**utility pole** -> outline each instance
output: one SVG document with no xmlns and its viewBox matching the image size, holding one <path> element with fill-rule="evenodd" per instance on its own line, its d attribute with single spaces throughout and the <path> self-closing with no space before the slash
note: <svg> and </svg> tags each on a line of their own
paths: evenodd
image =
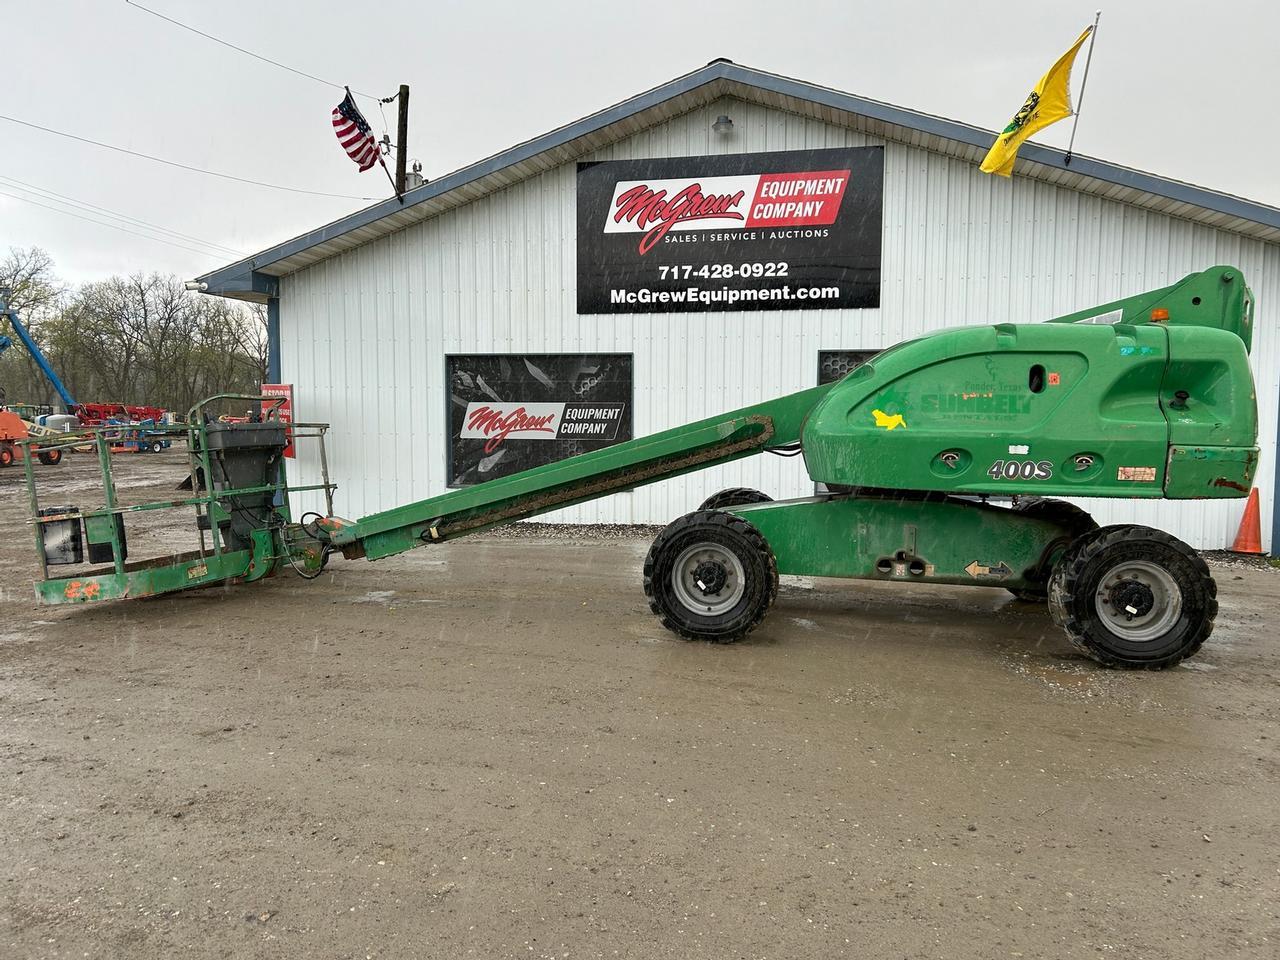
<svg viewBox="0 0 1280 960">
<path fill-rule="evenodd" d="M 407 133 L 408 129 L 408 108 L 410 92 L 408 85 L 403 84 L 399 86 L 398 104 L 397 149 L 395 181 L 395 189 L 398 196 L 403 196 L 406 186 Z"/>
</svg>

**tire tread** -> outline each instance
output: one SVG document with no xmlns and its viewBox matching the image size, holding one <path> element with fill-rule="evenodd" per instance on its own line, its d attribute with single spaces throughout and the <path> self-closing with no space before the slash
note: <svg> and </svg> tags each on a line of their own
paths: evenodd
<svg viewBox="0 0 1280 960">
<path fill-rule="evenodd" d="M 766 540 L 753 525 L 735 515 L 717 509 L 705 509 L 682 516 L 663 529 L 654 540 L 646 557 L 643 570 L 643 585 L 650 609 L 659 619 L 663 627 L 686 639 L 726 643 L 736 642 L 746 636 L 760 624 L 777 596 L 779 581 L 776 559 Z M 743 537 L 766 561 L 765 598 L 752 609 L 749 621 L 727 634 L 717 634 L 694 629 L 671 617 L 662 605 L 658 588 L 661 577 L 656 571 L 657 558 L 670 542 L 692 528 L 704 524 L 708 524 L 725 528 Z"/>
<path fill-rule="evenodd" d="M 732 507 L 772 501 L 772 497 L 756 489 L 743 487 L 735 487 L 721 490 L 711 495 L 699 505 L 698 511 L 721 510 Z"/>
<path fill-rule="evenodd" d="M 1217 600 L 1217 585 L 1203 557 L 1181 541 L 1164 531 L 1141 525 L 1119 525 L 1100 528 L 1078 539 L 1054 569 L 1049 582 L 1049 608 L 1052 620 L 1063 629 L 1069 641 L 1077 650 L 1105 666 L 1129 669 L 1161 669 L 1172 666 L 1195 655 L 1212 632 L 1219 607 Z M 1114 546 L 1135 540 L 1150 540 L 1174 549 L 1191 563 L 1207 594 L 1204 612 L 1191 638 L 1170 655 L 1153 661 L 1136 661 L 1117 656 L 1091 642 L 1088 637 L 1088 625 L 1076 616 L 1075 593 L 1090 562 L 1099 554 Z"/>
</svg>

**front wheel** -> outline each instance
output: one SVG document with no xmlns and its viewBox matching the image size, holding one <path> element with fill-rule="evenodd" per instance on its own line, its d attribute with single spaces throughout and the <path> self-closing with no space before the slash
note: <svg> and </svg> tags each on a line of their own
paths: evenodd
<svg viewBox="0 0 1280 960">
<path fill-rule="evenodd" d="M 11 465 L 14 461 L 15 456 L 12 447 L 7 444 L 0 444 L 0 468 L 7 467 Z"/>
<path fill-rule="evenodd" d="M 37 455 L 40 462 L 45 465 L 55 465 L 61 462 L 63 454 L 61 448 L 48 451 L 40 451 Z"/>
<path fill-rule="evenodd" d="M 164 449 L 161 441 L 157 440 L 150 443 L 150 451 L 153 453 L 161 453 Z"/>
<path fill-rule="evenodd" d="M 1052 617 L 1078 649 L 1106 666 L 1136 669 L 1157 669 L 1171 666 L 1195 654 L 1212 631 L 1217 612 L 1216 585 L 1205 562 L 1190 546 L 1162 531 L 1136 524 L 1105 527 L 1078 540 L 1056 565 L 1049 582 L 1049 606 Z"/>
<path fill-rule="evenodd" d="M 708 510 L 694 512 L 672 522 L 655 538 L 644 564 L 644 589 L 652 611 L 659 617 L 664 627 L 687 639 L 727 643 L 741 639 L 759 624 L 774 601 L 779 586 L 775 556 L 762 535 L 749 522 L 726 512 Z"/>
</svg>

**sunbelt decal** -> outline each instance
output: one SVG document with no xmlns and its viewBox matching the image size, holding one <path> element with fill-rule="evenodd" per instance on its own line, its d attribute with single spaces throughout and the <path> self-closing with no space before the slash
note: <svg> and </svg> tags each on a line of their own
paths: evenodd
<svg viewBox="0 0 1280 960">
<path fill-rule="evenodd" d="M 602 439 L 615 439 L 625 406 L 623 403 L 542 402 L 506 403 L 472 401 L 468 405 L 460 435 L 461 439 L 481 439 L 486 441 L 484 448 L 486 453 L 493 453 L 505 440 Z"/>
<path fill-rule="evenodd" d="M 764 228 L 831 225 L 837 219 L 851 170 L 834 170 L 616 182 L 603 233 L 643 233 L 637 249 L 644 256 L 672 230 L 735 231 Z"/>
</svg>

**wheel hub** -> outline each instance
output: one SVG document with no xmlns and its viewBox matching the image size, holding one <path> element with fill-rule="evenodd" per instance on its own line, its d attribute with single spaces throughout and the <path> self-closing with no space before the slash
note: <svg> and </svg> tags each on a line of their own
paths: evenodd
<svg viewBox="0 0 1280 960">
<path fill-rule="evenodd" d="M 1169 570 L 1161 564 L 1145 560 L 1129 560 L 1118 563 L 1105 572 L 1100 579 L 1095 592 L 1097 613 L 1107 629 L 1122 640 L 1140 643 L 1159 641 L 1177 624 L 1182 612 L 1182 592 Z"/>
<path fill-rule="evenodd" d="M 675 596 L 685 608 L 702 616 L 716 616 L 729 612 L 741 601 L 746 589 L 746 578 L 741 560 L 726 546 L 713 542 L 700 542 L 685 548 L 677 557 L 671 569 L 670 582 Z"/>
<path fill-rule="evenodd" d="M 711 596 L 720 592 L 724 587 L 728 578 L 728 572 L 723 564 L 716 560 L 703 560 L 697 564 L 693 571 L 692 576 L 695 585 L 705 596 Z"/>
<path fill-rule="evenodd" d="M 1120 614 L 1126 615 L 1131 619 L 1144 617 L 1150 613 L 1155 604 L 1155 594 L 1150 586 L 1136 579 L 1129 579 L 1119 583 L 1111 591 L 1111 606 Z"/>
</svg>

